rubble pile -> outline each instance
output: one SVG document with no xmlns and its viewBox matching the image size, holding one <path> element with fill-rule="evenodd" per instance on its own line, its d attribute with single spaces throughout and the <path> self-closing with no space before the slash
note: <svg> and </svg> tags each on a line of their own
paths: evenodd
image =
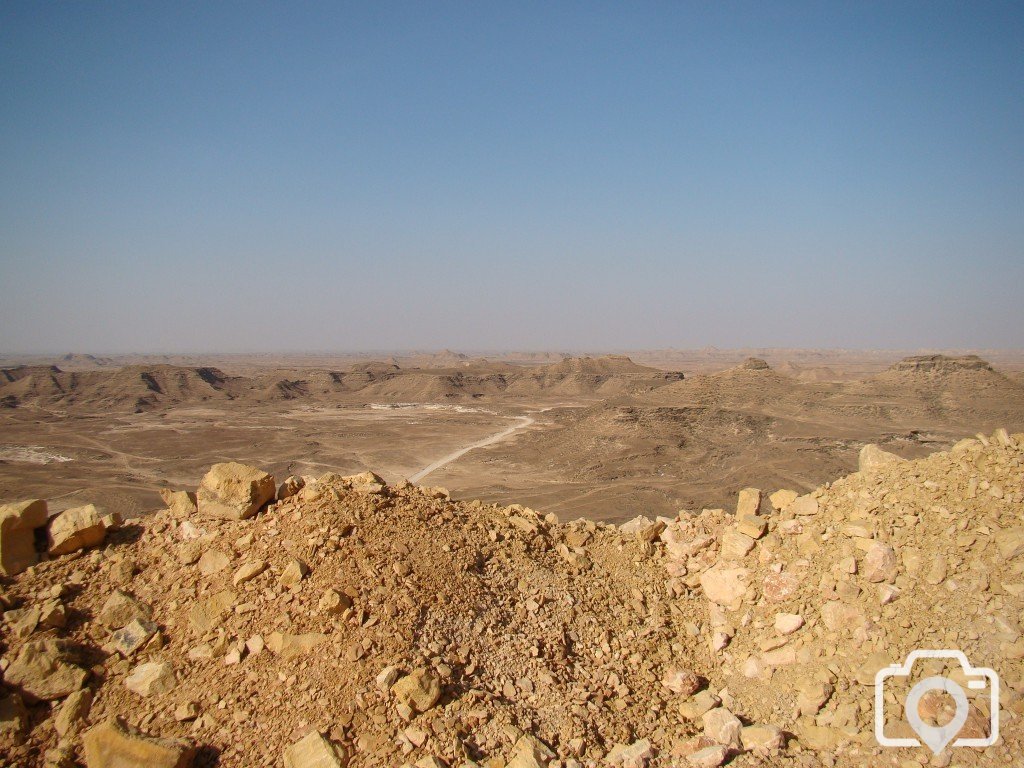
<svg viewBox="0 0 1024 768">
<path fill-rule="evenodd" d="M 999 739 L 990 748 L 956 751 L 957 765 L 1009 764 L 1021 753 L 1024 673 L 1020 620 L 1024 585 L 1024 436 L 999 431 L 918 461 L 895 460 L 873 446 L 865 449 L 861 471 L 805 495 L 744 488 L 733 510 L 682 511 L 676 518 L 638 518 L 620 527 L 583 520 L 565 523 L 523 507 L 452 501 L 445 489 L 387 485 L 374 474 L 275 479 L 255 468 L 232 463 L 213 466 L 195 493 L 167 490 L 163 510 L 125 523 L 90 505 L 47 517 L 45 501 L 0 506 L 3 623 L 0 708 L 0 765 L 105 768 L 284 765 L 290 768 L 487 766 L 491 768 L 572 768 L 576 766 L 860 765 L 949 764 L 949 752 L 880 748 L 871 729 L 876 672 L 920 648 L 955 648 L 1000 674 Z M 904 693 L 886 691 L 887 727 L 902 737 Z M 991 713 L 979 698 L 965 729 L 984 737 Z M 935 697 L 921 699 L 921 712 L 941 724 L 948 703 Z"/>
</svg>

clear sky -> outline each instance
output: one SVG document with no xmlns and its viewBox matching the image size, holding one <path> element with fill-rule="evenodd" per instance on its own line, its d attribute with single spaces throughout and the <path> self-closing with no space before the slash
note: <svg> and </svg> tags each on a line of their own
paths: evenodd
<svg viewBox="0 0 1024 768">
<path fill-rule="evenodd" d="M 690 347 L 697 346 L 1024 347 L 1024 4 L 1017 2 L 671 2 L 63 3 L 0 2 L 0 352 L 61 352 Z"/>
</svg>

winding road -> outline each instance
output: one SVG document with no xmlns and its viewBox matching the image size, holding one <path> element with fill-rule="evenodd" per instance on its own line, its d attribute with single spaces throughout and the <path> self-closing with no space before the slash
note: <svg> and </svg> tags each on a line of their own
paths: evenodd
<svg viewBox="0 0 1024 768">
<path fill-rule="evenodd" d="M 411 482 L 418 482 L 423 478 L 464 455 L 472 450 L 490 445 L 500 441 L 520 430 L 525 428 L 534 423 L 534 419 L 528 416 L 517 417 L 517 423 L 495 434 L 457 450 L 432 463 L 407 479 Z"/>
</svg>

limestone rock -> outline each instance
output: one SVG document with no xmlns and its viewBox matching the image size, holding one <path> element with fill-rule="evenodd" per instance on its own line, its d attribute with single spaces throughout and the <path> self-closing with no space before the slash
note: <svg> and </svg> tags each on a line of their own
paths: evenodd
<svg viewBox="0 0 1024 768">
<path fill-rule="evenodd" d="M 757 515 L 759 510 L 762 496 L 760 489 L 754 488 L 745 488 L 739 491 L 736 512 L 736 516 L 739 517 L 745 515 Z"/>
<path fill-rule="evenodd" d="M 12 635 L 17 638 L 27 638 L 36 630 L 39 624 L 41 616 L 40 608 L 33 606 L 6 611 L 3 615 L 4 621 L 8 626 Z"/>
<path fill-rule="evenodd" d="M 149 641 L 158 630 L 157 625 L 149 620 L 136 618 L 120 629 L 114 632 L 111 638 L 111 643 L 118 653 L 127 658 L 133 655 Z"/>
<path fill-rule="evenodd" d="M 219 625 L 224 617 L 231 609 L 236 599 L 235 592 L 223 591 L 195 603 L 189 613 L 189 620 L 194 630 L 199 634 L 204 634 Z"/>
<path fill-rule="evenodd" d="M 849 633 L 865 623 L 864 615 L 856 606 L 836 600 L 826 602 L 821 609 L 821 619 L 826 628 L 834 632 Z"/>
<path fill-rule="evenodd" d="M 378 475 L 370 471 L 366 471 L 355 475 L 347 476 L 343 478 L 344 482 L 356 492 L 367 494 L 377 494 L 382 492 L 386 487 L 385 481 Z"/>
<path fill-rule="evenodd" d="M 284 751 L 283 760 L 285 768 L 345 768 L 348 764 L 350 757 L 349 752 L 340 745 L 330 742 L 317 731 L 312 731 Z"/>
<path fill-rule="evenodd" d="M 737 532 L 755 540 L 761 538 L 765 533 L 767 529 L 767 521 L 764 517 L 757 515 L 745 514 L 737 517 L 736 528 Z"/>
<path fill-rule="evenodd" d="M 353 605 L 350 596 L 338 592 L 332 589 L 326 589 L 318 603 L 318 609 L 324 613 L 342 613 Z"/>
<path fill-rule="evenodd" d="M 54 720 L 55 729 L 61 738 L 76 734 L 81 728 L 89 714 L 93 699 L 93 692 L 87 688 L 83 688 L 67 697 L 61 706 Z"/>
<path fill-rule="evenodd" d="M 299 559 L 294 558 L 289 561 L 280 577 L 279 582 L 284 588 L 292 587 L 300 583 L 309 572 L 309 568 L 307 564 Z"/>
<path fill-rule="evenodd" d="M 82 738 L 86 765 L 90 768 L 188 768 L 192 765 L 196 750 L 185 741 L 150 737 L 128 727 L 118 719 L 112 718 L 88 730 Z"/>
<path fill-rule="evenodd" d="M 279 502 L 290 498 L 296 494 L 305 487 L 305 480 L 301 477 L 292 475 L 286 478 L 277 489 L 276 498 Z"/>
<path fill-rule="evenodd" d="M 781 512 L 786 511 L 790 504 L 798 498 L 800 494 L 794 491 L 787 489 L 780 489 L 773 493 L 769 497 L 769 501 L 771 505 L 776 511 Z"/>
<path fill-rule="evenodd" d="M 226 554 L 218 550 L 210 549 L 203 553 L 198 562 L 198 566 L 201 574 L 208 577 L 220 572 L 230 565 L 230 557 Z"/>
<path fill-rule="evenodd" d="M 39 618 L 41 626 L 53 628 L 62 628 L 66 626 L 67 620 L 67 613 L 64 605 L 58 598 L 52 598 L 43 602 L 40 606 L 39 610 L 40 616 Z"/>
<path fill-rule="evenodd" d="M 1002 529 L 995 534 L 995 543 L 1000 556 L 1004 560 L 1012 560 L 1024 553 L 1024 527 L 1019 526 Z"/>
<path fill-rule="evenodd" d="M 523 735 L 516 742 L 506 764 L 506 768 L 544 768 L 550 761 L 554 759 L 555 755 L 547 746 L 531 735 Z"/>
<path fill-rule="evenodd" d="M 378 689 L 385 693 L 388 692 L 401 675 L 400 670 L 396 667 L 391 665 L 386 667 L 379 673 L 375 679 Z"/>
<path fill-rule="evenodd" d="M 797 705 L 798 711 L 803 715 L 813 715 L 817 714 L 834 693 L 834 686 L 827 681 L 815 680 L 807 680 L 798 688 Z"/>
<path fill-rule="evenodd" d="M 713 745 L 699 750 L 687 756 L 687 762 L 695 768 L 717 768 L 724 764 L 728 755 L 728 751 L 726 747 L 722 745 Z"/>
<path fill-rule="evenodd" d="M 390 689 L 400 704 L 404 704 L 414 710 L 420 712 L 425 712 L 435 705 L 440 697 L 441 689 L 440 682 L 437 676 L 429 669 L 421 668 L 401 678 Z"/>
<path fill-rule="evenodd" d="M 643 515 L 639 515 L 618 526 L 621 533 L 630 534 L 635 534 L 645 529 L 654 523 L 652 519 Z"/>
<path fill-rule="evenodd" d="M 138 695 L 147 697 L 163 695 L 171 692 L 177 686 L 173 668 L 169 662 L 147 662 L 136 666 L 125 680 L 126 687 Z"/>
<path fill-rule="evenodd" d="M 712 742 L 735 748 L 740 747 L 740 735 L 742 727 L 741 721 L 730 711 L 722 706 L 706 712 L 702 718 L 705 737 Z"/>
<path fill-rule="evenodd" d="M 886 468 L 893 465 L 905 462 L 906 460 L 894 454 L 883 450 L 874 444 L 867 444 L 860 450 L 858 461 L 858 470 L 862 472 L 868 472 Z"/>
<path fill-rule="evenodd" d="M 740 739 L 742 748 L 747 751 L 758 750 L 776 751 L 784 747 L 784 737 L 780 728 L 771 725 L 755 724 L 741 728 Z"/>
<path fill-rule="evenodd" d="M 817 515 L 819 508 L 818 501 L 812 496 L 808 495 L 804 495 L 798 497 L 789 504 L 786 511 L 797 516 L 808 516 Z"/>
<path fill-rule="evenodd" d="M 706 689 L 696 694 L 693 698 L 688 701 L 682 703 L 679 707 L 679 714 L 683 719 L 692 721 L 702 717 L 707 712 L 717 707 L 721 704 L 721 699 L 709 690 Z"/>
<path fill-rule="evenodd" d="M 703 573 L 700 578 L 700 583 L 708 599 L 714 603 L 736 610 L 742 602 L 744 594 L 748 586 L 750 573 L 747 568 L 722 568 L 717 566 Z"/>
<path fill-rule="evenodd" d="M 249 518 L 254 515 L 266 504 L 274 499 L 277 490 L 273 476 L 257 468 L 234 462 L 214 464 L 203 478 L 197 493 L 197 503 L 198 513 L 204 517 L 236 520 Z"/>
<path fill-rule="evenodd" d="M 811 722 L 802 721 L 793 729 L 801 745 L 817 751 L 831 751 L 836 749 L 844 740 L 843 736 L 837 729 L 826 726 L 819 726 Z"/>
<path fill-rule="evenodd" d="M 35 529 L 46 525 L 48 513 L 47 503 L 43 500 L 27 500 L 14 503 L 0 505 L 0 573 L 9 576 L 17 575 L 38 562 L 38 554 L 35 547 Z"/>
<path fill-rule="evenodd" d="M 777 632 L 781 635 L 790 635 L 797 631 L 803 626 L 804 622 L 803 617 L 797 614 L 785 613 L 778 613 L 775 618 L 774 627 Z"/>
<path fill-rule="evenodd" d="M 94 505 L 90 505 L 68 509 L 51 519 L 49 526 L 49 554 L 53 556 L 66 554 L 102 543 L 105 538 L 107 529 L 102 520 L 104 514 Z"/>
<path fill-rule="evenodd" d="M 616 745 L 605 759 L 606 763 L 624 768 L 644 768 L 655 753 L 653 746 L 649 739 L 644 738 L 627 745 L 622 744 Z"/>
<path fill-rule="evenodd" d="M 662 679 L 662 685 L 674 693 L 684 696 L 690 696 L 698 691 L 702 682 L 701 678 L 690 669 L 674 668 L 666 671 Z"/>
<path fill-rule="evenodd" d="M 173 491 L 169 489 L 161 489 L 160 494 L 162 500 L 167 507 L 178 518 L 188 518 L 194 516 L 197 512 L 197 502 L 195 493 L 184 491 Z"/>
<path fill-rule="evenodd" d="M 233 576 L 233 584 L 237 586 L 251 580 L 265 571 L 267 567 L 267 562 L 260 560 L 258 561 L 249 561 L 242 564 Z"/>
<path fill-rule="evenodd" d="M 175 708 L 174 715 L 175 720 L 179 722 L 186 722 L 195 720 L 199 716 L 201 711 L 199 705 L 194 701 L 187 701 Z"/>
<path fill-rule="evenodd" d="M 864 558 L 863 575 L 871 583 L 892 582 L 896 579 L 898 567 L 895 551 L 891 545 L 876 540 L 871 542 Z"/>
<path fill-rule="evenodd" d="M 750 536 L 735 530 L 728 530 L 723 533 L 720 552 L 723 560 L 741 560 L 754 548 L 755 544 L 754 539 Z"/>
<path fill-rule="evenodd" d="M 50 701 L 61 699 L 80 689 L 88 676 L 87 672 L 69 661 L 65 644 L 61 641 L 49 639 L 42 639 L 24 643 L 17 656 L 4 673 L 5 683 L 18 689 L 29 703 L 41 700 Z"/>
<path fill-rule="evenodd" d="M 327 640 L 327 636 L 319 633 L 293 634 L 274 632 L 267 637 L 266 646 L 269 650 L 285 659 L 295 658 L 312 650 Z"/>
<path fill-rule="evenodd" d="M 662 532 L 666 529 L 667 525 L 663 520 L 659 520 L 636 532 L 636 538 L 641 542 L 652 544 L 658 540 Z"/>
<path fill-rule="evenodd" d="M 115 590 L 107 599 L 101 609 L 98 617 L 101 623 L 112 629 L 120 629 L 135 620 L 150 620 L 152 612 L 150 607 L 138 600 L 133 596 L 120 590 Z"/>
</svg>

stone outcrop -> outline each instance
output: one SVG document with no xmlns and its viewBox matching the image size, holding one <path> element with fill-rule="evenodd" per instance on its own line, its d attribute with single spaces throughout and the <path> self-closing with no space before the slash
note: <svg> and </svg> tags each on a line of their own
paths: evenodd
<svg viewBox="0 0 1024 768">
<path fill-rule="evenodd" d="M 869 472 L 887 467 L 905 461 L 904 459 L 892 453 L 883 450 L 874 444 L 866 444 L 859 453 L 858 466 L 859 471 L 864 472 Z"/>
<path fill-rule="evenodd" d="M 62 555 L 101 544 L 105 539 L 108 527 L 104 520 L 105 513 L 94 505 L 90 504 L 85 506 L 68 509 L 60 513 L 50 520 L 48 533 L 49 537 L 48 553 L 52 556 Z"/>
<path fill-rule="evenodd" d="M 38 562 L 38 553 L 35 546 L 35 530 L 46 525 L 48 514 L 47 502 L 43 500 L 27 500 L 18 502 L 0 505 L 0 573 L 9 576 L 17 575 Z"/>
<path fill-rule="evenodd" d="M 197 493 L 197 505 L 199 515 L 212 518 L 237 520 L 246 519 L 254 515 L 265 505 L 274 499 L 277 490 L 273 476 L 257 468 L 234 462 L 215 464 L 203 478 Z"/>
</svg>

